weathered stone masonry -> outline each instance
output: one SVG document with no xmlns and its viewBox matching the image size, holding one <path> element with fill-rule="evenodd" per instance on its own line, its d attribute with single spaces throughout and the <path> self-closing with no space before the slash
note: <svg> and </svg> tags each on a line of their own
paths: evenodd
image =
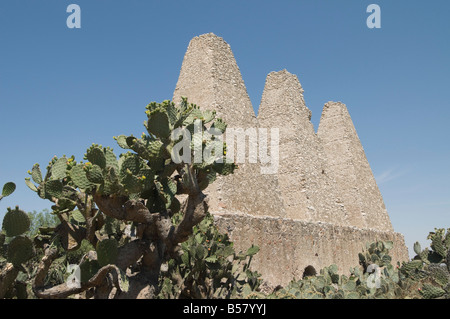
<svg viewBox="0 0 450 319">
<path fill-rule="evenodd" d="M 211 33 L 192 38 L 185 55 L 173 98 L 177 103 L 183 95 L 203 108 L 216 110 L 219 116 L 226 120 L 230 128 L 267 128 L 276 127 L 280 129 L 280 166 L 277 174 L 265 175 L 260 173 L 260 164 L 244 163 L 234 175 L 219 178 L 208 190 L 211 210 L 219 227 L 228 233 L 238 249 L 246 249 L 252 244 L 258 245 L 261 249 L 252 262 L 254 268 L 260 272 L 269 285 L 287 284 L 291 279 L 301 277 L 306 267 L 311 266 L 318 270 L 333 263 L 338 265 L 342 273 L 347 273 L 349 268 L 357 265 L 359 253 L 367 242 L 378 240 L 390 240 L 394 242 L 393 261 L 407 260 L 408 255 L 403 236 L 394 232 L 381 195 L 346 106 L 341 103 L 330 102 L 325 104 L 317 135 L 311 122 L 311 112 L 305 104 L 302 87 L 297 77 L 285 70 L 270 73 L 267 77 L 258 116 L 255 115 L 240 72 L 230 47 L 222 38 Z"/>
</svg>

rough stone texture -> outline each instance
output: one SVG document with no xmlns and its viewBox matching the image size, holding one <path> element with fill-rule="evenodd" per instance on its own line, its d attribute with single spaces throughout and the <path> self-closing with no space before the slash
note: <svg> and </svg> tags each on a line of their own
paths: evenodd
<svg viewBox="0 0 450 319">
<path fill-rule="evenodd" d="M 241 74 L 230 47 L 223 39 L 211 33 L 193 38 L 190 42 L 182 64 L 179 78 L 173 96 L 173 101 L 179 101 L 182 96 L 188 97 L 190 102 L 198 104 L 203 108 L 213 109 L 217 111 L 218 116 L 222 117 L 231 127 L 256 127 L 256 118 L 243 80 Z"/>
<path fill-rule="evenodd" d="M 172 101 L 179 102 L 183 96 L 188 97 L 188 101 L 196 104 L 205 109 L 216 110 L 218 116 L 223 118 L 227 123 L 229 128 L 257 128 L 258 126 L 255 114 L 239 69 L 229 45 L 222 38 L 210 33 L 192 39 L 189 45 L 183 61 L 180 74 Z M 251 164 L 247 162 L 239 165 L 239 169 L 232 175 L 218 178 L 207 190 L 210 200 L 211 211 L 218 211 L 225 209 L 239 211 L 248 213 L 278 216 L 284 216 L 285 212 L 281 197 L 278 190 L 278 182 L 275 175 L 260 175 L 260 164 Z"/>
<path fill-rule="evenodd" d="M 361 228 L 366 228 L 375 229 L 383 231 L 394 231 L 391 223 L 382 197 L 360 141 L 346 106 L 342 103 L 329 102 L 324 106 L 318 130 L 318 135 L 321 140 L 328 158 L 328 172 L 336 181 L 338 187 L 341 191 L 343 198 L 343 202 L 350 216 L 351 225 Z"/>
<path fill-rule="evenodd" d="M 254 216 L 246 214 L 238 214 L 234 212 L 214 214 L 216 223 L 221 231 L 227 232 L 234 243 L 237 251 L 244 251 L 253 244 L 260 246 L 260 251 L 253 258 L 251 264 L 252 269 L 257 270 L 268 285 L 273 288 L 278 285 L 286 285 L 293 279 L 297 280 L 301 278 L 306 267 L 313 266 L 318 273 L 321 268 L 334 264 L 338 265 L 339 273 L 349 275 L 349 269 L 358 266 L 358 253 L 362 251 L 365 246 L 366 242 L 372 242 L 376 240 L 393 241 L 394 246 L 390 253 L 394 265 L 399 261 L 408 260 L 408 253 L 402 234 L 347 226 L 338 226 L 330 223 L 310 222 L 286 218 L 281 218 L 266 216 Z"/>
<path fill-rule="evenodd" d="M 271 72 L 267 77 L 258 115 L 258 121 L 261 127 L 280 127 L 280 164 L 278 175 L 280 192 L 286 207 L 286 217 L 312 222 L 319 221 L 333 223 L 339 225 L 349 225 L 345 208 L 341 201 L 335 186 L 334 180 L 327 175 L 327 166 L 326 157 L 323 148 L 311 122 L 311 112 L 305 104 L 302 87 L 297 77 L 285 70 L 278 72 Z"/>
<path fill-rule="evenodd" d="M 326 103 L 317 135 L 310 121 L 311 113 L 303 100 L 303 90 L 296 76 L 284 70 L 270 73 L 267 78 L 258 117 L 254 113 L 240 72 L 229 45 L 222 38 L 210 33 L 192 39 L 184 58 L 173 99 L 177 103 L 183 95 L 188 97 L 189 101 L 207 109 L 213 109 L 228 122 L 228 128 L 269 128 L 276 127 L 280 129 L 280 170 L 274 175 L 261 175 L 260 164 L 244 163 L 234 175 L 219 178 L 208 189 L 210 208 L 220 229 L 229 233 L 237 248 L 245 251 L 253 243 L 261 248 L 252 263 L 254 268 L 260 272 L 270 285 L 287 284 L 292 278 L 300 278 L 308 265 L 318 270 L 333 263 L 337 264 L 342 273 L 348 273 L 348 268 L 358 265 L 358 254 L 367 243 L 379 240 L 390 240 L 394 241 L 393 262 L 409 259 L 403 236 L 394 232 L 380 193 L 345 105 L 338 103 Z"/>
</svg>

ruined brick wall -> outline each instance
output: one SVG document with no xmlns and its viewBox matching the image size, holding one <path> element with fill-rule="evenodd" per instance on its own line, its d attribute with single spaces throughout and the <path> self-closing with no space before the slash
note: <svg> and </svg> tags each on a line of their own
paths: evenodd
<svg viewBox="0 0 450 319">
<path fill-rule="evenodd" d="M 182 96 L 188 97 L 189 102 L 198 104 L 202 108 L 215 110 L 232 128 L 280 128 L 280 167 L 274 175 L 261 174 L 260 164 L 244 163 L 233 175 L 218 178 L 207 190 L 211 209 L 221 230 L 229 233 L 238 248 L 246 250 L 252 243 L 262 248 L 253 261 L 253 265 L 270 285 L 285 284 L 294 278 L 300 278 L 308 265 L 318 270 L 333 263 L 337 264 L 343 273 L 358 263 L 358 254 L 367 242 L 378 240 L 392 240 L 394 244 L 393 257 L 394 261 L 408 260 L 408 254 L 402 234 L 394 233 L 387 211 L 361 144 L 345 104 L 332 102 L 325 105 L 317 135 L 311 122 L 311 114 L 303 98 L 303 90 L 297 77 L 285 70 L 270 73 L 267 77 L 258 116 L 255 116 L 244 82 L 230 47 L 222 38 L 211 33 L 192 38 L 183 61 L 173 100 L 178 103 Z"/>
<path fill-rule="evenodd" d="M 334 264 L 338 265 L 339 273 L 349 275 L 349 269 L 358 266 L 359 260 L 358 255 L 363 249 L 366 243 L 378 240 L 394 242 L 394 249 L 390 252 L 394 266 L 399 261 L 408 260 L 408 253 L 404 243 L 403 235 L 395 232 L 384 232 L 373 229 L 362 229 L 350 226 L 338 226 L 333 224 L 320 222 L 311 222 L 268 216 L 254 216 L 246 214 L 237 214 L 233 212 L 223 212 L 214 215 L 216 223 L 221 231 L 228 233 L 237 251 L 245 251 L 253 244 L 260 247 L 260 251 L 253 258 L 251 264 L 252 269 L 257 270 L 268 285 L 272 287 L 288 284 L 292 279 L 301 279 L 307 266 L 313 266 L 317 273 L 324 267 Z"/>
</svg>

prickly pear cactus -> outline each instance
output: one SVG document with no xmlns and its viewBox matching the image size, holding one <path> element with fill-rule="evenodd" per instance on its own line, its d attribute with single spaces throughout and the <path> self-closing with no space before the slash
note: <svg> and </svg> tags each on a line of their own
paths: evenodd
<svg viewBox="0 0 450 319">
<path fill-rule="evenodd" d="M 277 290 L 268 295 L 252 294 L 251 297 L 258 298 L 293 299 L 374 299 L 381 298 L 385 299 L 404 298 L 408 290 L 401 286 L 399 272 L 391 263 L 391 258 L 388 251 L 392 248 L 392 243 L 388 241 L 386 242 L 379 241 L 372 243 L 368 243 L 365 248 L 359 255 L 359 267 L 350 268 L 350 276 L 342 275 L 339 274 L 337 265 L 331 265 L 320 270 L 320 273 L 314 276 L 307 276 L 302 279 L 291 281 L 287 286 Z"/>
<path fill-rule="evenodd" d="M 57 204 L 51 207 L 56 214 L 58 211 L 73 210 L 76 205 L 76 191 L 73 187 L 73 183 L 70 177 L 70 172 L 76 165 L 73 156 L 67 159 L 65 155 L 60 158 L 54 156 L 47 166 L 47 174 L 43 177 L 39 164 L 35 164 L 28 173 L 31 177 L 25 179 L 25 183 L 31 190 L 35 192 L 43 199 L 47 199 Z"/>
<path fill-rule="evenodd" d="M 221 138 L 226 128 L 226 123 L 217 117 L 215 112 L 201 109 L 183 99 L 178 106 L 170 101 L 149 104 L 146 108 L 145 131 L 140 137 L 121 135 L 114 138 L 125 152 L 117 156 L 111 148 L 94 143 L 87 149 L 82 161 L 76 161 L 74 157 L 54 156 L 48 164 L 46 172 L 42 172 L 39 164 L 34 165 L 25 181 L 28 187 L 40 197 L 53 202 L 52 211 L 62 223 L 55 228 L 40 230 L 41 247 L 55 260 L 79 257 L 76 266 L 71 265 L 70 269 L 81 269 L 81 284 L 86 286 L 104 284 L 99 278 L 106 275 L 102 272 L 115 272 L 120 275 L 107 278 L 122 278 L 127 271 L 153 273 L 163 263 L 173 263 L 184 241 L 188 240 L 194 226 L 199 224 L 206 215 L 208 208 L 205 195 L 202 191 L 215 181 L 218 175 L 233 174 L 236 165 L 225 158 L 226 147 Z M 196 244 L 196 250 L 184 254 L 183 260 L 189 257 L 189 263 L 183 271 L 193 266 L 199 274 L 218 266 L 224 258 L 233 255 L 220 243 L 213 247 Z M 233 294 L 239 293 L 245 288 L 247 292 L 249 285 L 256 285 L 254 277 L 248 269 L 243 269 L 233 284 Z M 47 291 L 43 281 L 34 284 L 34 292 L 38 298 L 46 298 L 57 290 L 63 296 L 66 288 Z M 94 248 L 80 256 L 76 253 L 86 241 Z M 251 258 L 257 249 L 253 248 L 248 252 L 235 258 Z M 175 214 L 181 214 L 182 221 L 175 225 L 172 219 Z M 131 259 L 124 258 L 123 254 L 129 254 Z M 111 287 L 122 286 L 111 282 Z M 41 271 L 51 271 L 42 266 Z M 126 293 L 120 289 L 117 294 Z M 46 278 L 41 274 L 36 278 Z M 145 282 L 157 282 L 153 279 Z"/>
<path fill-rule="evenodd" d="M 417 255 L 409 262 L 403 264 L 400 270 L 406 281 L 411 281 L 417 285 L 421 296 L 426 299 L 444 298 L 446 299 L 450 298 L 450 269 L 449 265 L 450 249 L 450 229 L 438 229 L 436 228 L 434 232 L 430 232 L 427 238 L 431 241 L 430 249 L 426 248 L 422 250 L 421 246 L 417 241 L 414 245 L 414 250 Z"/>
<path fill-rule="evenodd" d="M 237 253 L 227 235 L 220 233 L 214 224 L 213 217 L 209 214 L 202 222 L 194 228 L 192 237 L 182 244 L 177 258 L 171 260 L 164 266 L 165 270 L 160 280 L 160 293 L 158 297 L 166 299 L 183 298 L 234 298 L 245 297 L 257 292 L 261 283 L 260 275 L 250 269 L 251 258 L 260 250 L 257 246 L 250 247 L 247 251 Z M 173 217 L 175 221 L 181 217 L 178 215 Z"/>
<path fill-rule="evenodd" d="M 37 163 L 30 172 L 31 178 L 26 179 L 27 185 L 41 197 L 58 203 L 53 209 L 57 211 L 70 210 L 76 206 L 75 196 L 78 190 L 88 193 L 107 195 L 128 196 L 132 198 L 144 198 L 148 200 L 147 207 L 153 211 L 158 211 L 162 208 L 169 208 L 176 211 L 179 204 L 175 194 L 188 194 L 190 189 L 198 186 L 202 190 L 215 181 L 217 175 L 227 175 L 233 173 L 236 166 L 223 160 L 226 148 L 222 142 L 209 133 L 216 126 L 216 133 L 222 133 L 227 125 L 220 119 L 215 119 L 215 112 L 200 110 L 196 105 L 188 104 L 185 98 L 178 108 L 170 101 L 148 104 L 146 113 L 148 118 L 145 124 L 148 134 L 143 133 L 140 138 L 122 135 L 115 138 L 119 146 L 130 151 L 121 155 L 118 159 L 111 148 L 94 144 L 87 150 L 84 158 L 87 162 L 76 162 L 73 157 L 68 159 L 64 156 L 60 158 L 54 157 L 47 167 L 47 173 L 44 177 Z M 192 134 L 192 141 L 189 145 L 200 154 L 210 154 L 208 158 L 196 163 L 195 156 L 186 153 L 182 156 L 174 150 L 179 142 L 180 135 L 168 134 L 178 129 L 184 134 Z M 187 172 L 184 168 L 186 164 L 192 164 L 196 172 L 196 183 L 192 184 L 192 178 L 188 178 Z M 201 136 L 194 128 L 206 133 Z M 173 172 L 179 172 L 174 179 Z"/>
</svg>

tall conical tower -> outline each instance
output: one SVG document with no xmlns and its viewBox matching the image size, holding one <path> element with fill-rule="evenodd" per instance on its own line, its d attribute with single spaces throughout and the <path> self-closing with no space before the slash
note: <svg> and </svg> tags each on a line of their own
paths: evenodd
<svg viewBox="0 0 450 319">
<path fill-rule="evenodd" d="M 204 108 L 213 109 L 232 127 L 256 127 L 256 118 L 243 80 L 240 71 L 230 47 L 223 39 L 212 33 L 210 33 L 194 37 L 190 42 L 184 57 L 178 81 L 174 93 L 173 100 L 177 101 L 183 96 L 188 97 L 189 101 L 197 104 Z"/>
<path fill-rule="evenodd" d="M 328 158 L 328 170 L 330 175 L 336 180 L 337 186 L 343 195 L 343 202 L 349 214 L 349 218 L 351 225 L 361 228 L 369 228 L 384 231 L 394 231 L 391 223 L 382 197 L 360 141 L 346 106 L 342 103 L 337 102 L 328 102 L 324 107 L 318 130 L 318 134 Z"/>
<path fill-rule="evenodd" d="M 257 130 L 258 124 L 244 82 L 230 47 L 223 39 L 210 33 L 193 38 L 190 42 L 182 64 L 180 74 L 173 98 L 175 102 L 180 101 L 181 97 L 187 97 L 189 102 L 197 104 L 202 108 L 216 110 L 218 116 L 223 118 L 228 123 L 228 128 L 241 129 L 253 128 Z M 219 178 L 207 190 L 210 200 L 210 207 L 213 212 L 228 210 L 259 215 L 284 216 L 285 212 L 281 197 L 279 193 L 275 175 L 261 175 L 259 163 L 253 164 L 246 160 L 233 175 Z"/>
<path fill-rule="evenodd" d="M 258 120 L 261 127 L 280 127 L 280 167 L 278 173 L 279 185 L 282 197 L 286 207 L 287 217 L 308 221 L 320 221 L 340 225 L 348 225 L 346 211 L 335 188 L 334 181 L 328 174 L 326 158 L 323 148 L 311 122 L 311 111 L 307 108 L 303 96 L 303 89 L 297 77 L 284 69 L 279 72 L 271 72 L 267 77 L 258 116 Z"/>
</svg>

